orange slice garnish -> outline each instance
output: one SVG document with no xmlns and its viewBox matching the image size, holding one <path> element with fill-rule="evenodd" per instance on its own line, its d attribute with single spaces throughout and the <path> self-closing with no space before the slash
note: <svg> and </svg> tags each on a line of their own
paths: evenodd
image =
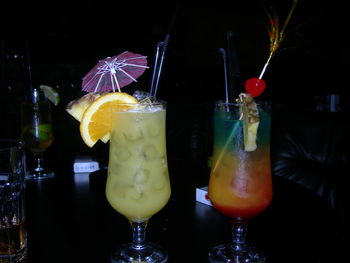
<svg viewBox="0 0 350 263">
<path fill-rule="evenodd" d="M 124 104 L 134 104 L 138 103 L 137 99 L 130 95 L 126 93 L 118 92 L 112 92 L 103 95 L 94 100 L 85 111 L 82 117 L 80 124 L 80 133 L 82 138 L 86 145 L 90 147 L 94 146 L 97 141 L 103 137 L 108 136 L 113 124 L 113 114 L 116 112 L 126 111 L 131 107 Z"/>
</svg>

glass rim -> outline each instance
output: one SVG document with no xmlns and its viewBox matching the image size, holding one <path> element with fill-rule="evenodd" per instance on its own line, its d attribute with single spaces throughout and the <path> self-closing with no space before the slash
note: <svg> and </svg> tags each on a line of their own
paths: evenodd
<svg viewBox="0 0 350 263">
<path fill-rule="evenodd" d="M 216 101 L 214 101 L 214 106 L 234 106 L 238 107 L 238 106 L 242 105 L 242 104 L 235 102 Z M 265 105 L 272 105 L 272 102 L 271 101 L 263 100 L 255 100 L 255 101 L 258 106 Z"/>
<path fill-rule="evenodd" d="M 166 101 L 156 101 L 158 102 L 146 103 L 139 103 L 141 102 L 135 103 L 123 103 L 125 102 L 118 103 L 118 105 L 122 105 L 135 106 L 162 106 L 167 105 Z"/>
<path fill-rule="evenodd" d="M 0 139 L 0 152 L 4 152 L 14 148 L 19 150 L 23 149 L 25 144 L 22 140 L 10 139 Z"/>
<path fill-rule="evenodd" d="M 47 104 L 51 105 L 51 102 L 48 100 L 41 100 L 37 102 L 33 102 L 28 100 L 24 101 L 23 101 L 19 104 L 24 105 L 34 105 L 43 104 Z"/>
</svg>

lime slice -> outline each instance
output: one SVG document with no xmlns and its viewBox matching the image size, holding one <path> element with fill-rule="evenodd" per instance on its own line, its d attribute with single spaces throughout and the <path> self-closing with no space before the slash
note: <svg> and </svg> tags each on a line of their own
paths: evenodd
<svg viewBox="0 0 350 263">
<path fill-rule="evenodd" d="M 49 133 L 50 132 L 54 131 L 53 130 L 52 124 L 42 124 L 38 125 L 38 130 Z"/>
<path fill-rule="evenodd" d="M 44 85 L 40 85 L 40 89 L 44 92 L 44 96 L 48 99 L 56 106 L 58 105 L 59 101 L 59 95 L 57 91 L 53 88 L 50 86 Z"/>
<path fill-rule="evenodd" d="M 53 130 L 53 128 L 51 124 L 41 124 L 36 128 L 32 128 L 29 130 L 31 134 L 35 137 L 36 137 L 41 141 L 45 141 L 49 140 L 50 136 L 50 132 L 51 134 Z"/>
</svg>

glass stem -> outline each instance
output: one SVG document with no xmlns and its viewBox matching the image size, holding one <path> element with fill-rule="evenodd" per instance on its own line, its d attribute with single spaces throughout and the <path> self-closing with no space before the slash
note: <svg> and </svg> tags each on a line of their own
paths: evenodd
<svg viewBox="0 0 350 263">
<path fill-rule="evenodd" d="M 130 225 L 131 223 L 132 232 L 132 236 L 133 246 L 136 250 L 140 250 L 141 249 L 145 246 L 146 242 L 146 230 L 148 221 L 140 222 L 132 222 L 131 220 Z"/>
<path fill-rule="evenodd" d="M 35 152 L 37 153 L 34 153 L 34 170 L 36 171 L 40 171 L 44 170 L 43 161 L 43 153 L 39 152 Z"/>
<path fill-rule="evenodd" d="M 246 250 L 247 246 L 246 242 L 247 230 L 248 224 L 246 223 L 232 223 L 232 239 L 233 247 L 234 251 L 238 251 L 242 252 Z"/>
</svg>

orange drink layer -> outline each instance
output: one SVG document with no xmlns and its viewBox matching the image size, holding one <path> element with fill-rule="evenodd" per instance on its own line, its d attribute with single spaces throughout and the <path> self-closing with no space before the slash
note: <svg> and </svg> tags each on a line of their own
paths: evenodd
<svg viewBox="0 0 350 263">
<path fill-rule="evenodd" d="M 272 180 L 270 162 L 270 115 L 260 107 L 259 109 L 260 121 L 256 138 L 257 149 L 250 151 L 245 151 L 244 146 L 243 123 L 239 118 L 239 113 L 215 110 L 214 116 L 215 124 L 213 161 L 209 183 L 208 195 L 215 208 L 220 212 L 233 219 L 239 221 L 247 220 L 260 213 L 267 208 L 271 201 L 272 197 Z M 235 111 L 239 111 L 239 107 L 236 108 Z"/>
</svg>

